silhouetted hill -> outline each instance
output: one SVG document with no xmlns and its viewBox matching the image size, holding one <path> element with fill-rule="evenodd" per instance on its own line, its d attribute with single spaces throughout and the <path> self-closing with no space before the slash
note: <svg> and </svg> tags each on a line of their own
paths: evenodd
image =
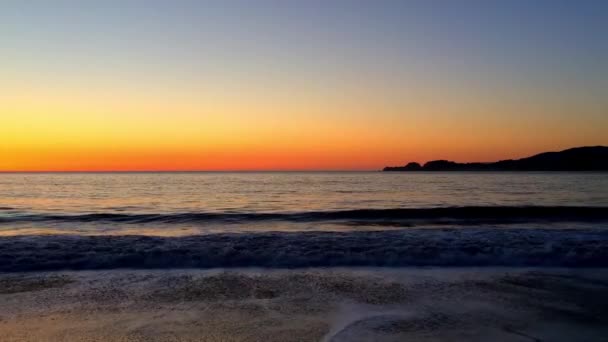
<svg viewBox="0 0 608 342">
<path fill-rule="evenodd" d="M 602 146 L 590 146 L 573 148 L 558 152 L 546 152 L 529 157 L 515 160 L 504 160 L 496 162 L 486 163 L 475 162 L 473 163 L 461 163 L 445 160 L 441 160 L 429 161 L 422 166 L 416 162 L 411 162 L 404 166 L 392 167 L 385 167 L 382 171 L 608 171 L 608 147 Z"/>
</svg>

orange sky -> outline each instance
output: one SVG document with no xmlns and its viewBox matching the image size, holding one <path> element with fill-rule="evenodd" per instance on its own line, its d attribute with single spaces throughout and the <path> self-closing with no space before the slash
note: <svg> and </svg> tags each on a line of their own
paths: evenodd
<svg viewBox="0 0 608 342">
<path fill-rule="evenodd" d="M 443 159 L 462 161 L 491 161 L 586 145 L 608 145 L 608 64 L 608 43 L 601 28 L 607 24 L 575 6 L 560 13 L 549 1 L 531 9 L 521 4 L 476 5 L 474 10 L 463 5 L 430 6 L 427 1 L 317 4 L 261 1 L 254 6 L 244 3 L 198 3 L 173 5 L 169 2 L 138 6 L 136 2 L 109 1 L 78 6 L 40 2 L 37 6 L 16 2 L 0 11 L 0 28 L 4 32 L 0 52 L 0 171 L 240 170 L 378 170 L 384 166 Z"/>
<path fill-rule="evenodd" d="M 3 105 L 0 109 L 0 171 L 102 171 L 135 170 L 375 170 L 387 165 L 400 165 L 410 161 L 424 161 L 443 158 L 460 161 L 490 161 L 507 158 L 516 158 L 548 150 L 557 150 L 575 146 L 606 144 L 605 117 L 595 114 L 599 109 L 589 105 L 566 103 L 558 99 L 540 104 L 490 96 L 478 99 L 460 95 L 456 90 L 439 96 L 422 89 L 409 96 L 395 99 L 351 89 L 347 95 L 335 92 L 320 94 L 311 89 L 285 91 L 279 87 L 246 94 L 240 89 L 225 89 L 208 93 L 200 84 L 191 84 L 185 92 L 145 85 L 147 92 L 142 94 L 138 84 L 88 85 L 69 84 L 55 89 L 44 89 L 31 83 L 19 86 L 20 80 L 0 96 Z M 585 112 L 596 121 L 580 121 L 568 116 L 569 111 Z"/>
</svg>

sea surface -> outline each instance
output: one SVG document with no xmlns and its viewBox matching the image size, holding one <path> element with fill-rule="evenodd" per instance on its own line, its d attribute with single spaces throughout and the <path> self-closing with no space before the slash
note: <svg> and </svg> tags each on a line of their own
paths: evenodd
<svg viewBox="0 0 608 342">
<path fill-rule="evenodd" d="M 241 173 L 202 172 L 194 173 L 0 173 L 0 270 L 83 269 L 126 267 L 162 268 L 169 267 L 213 268 L 218 267 L 410 266 L 483 266 L 488 265 L 523 266 L 608 266 L 608 173 L 510 172 L 460 172 L 394 173 L 372 172 L 279 172 Z"/>
</svg>

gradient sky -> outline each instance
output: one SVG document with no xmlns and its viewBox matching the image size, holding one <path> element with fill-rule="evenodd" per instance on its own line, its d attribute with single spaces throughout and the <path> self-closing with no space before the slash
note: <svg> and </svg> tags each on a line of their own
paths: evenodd
<svg viewBox="0 0 608 342">
<path fill-rule="evenodd" d="M 513 0 L 335 1 L 108 1 L 39 1 L 5 0 L 0 5 L 0 171 L 115 170 L 233 170 L 378 169 L 386 165 L 443 158 L 460 161 L 489 161 L 584 145 L 608 145 L 608 1 Z"/>
</svg>

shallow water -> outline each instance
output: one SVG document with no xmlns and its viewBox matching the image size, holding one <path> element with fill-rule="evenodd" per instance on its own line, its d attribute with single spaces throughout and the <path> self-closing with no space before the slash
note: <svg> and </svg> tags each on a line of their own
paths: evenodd
<svg viewBox="0 0 608 342">
<path fill-rule="evenodd" d="M 606 269 L 479 269 L 412 268 L 399 270 L 373 269 L 259 270 L 211 270 L 60 272 L 28 274 L 0 274 L 0 284 L 9 291 L 0 291 L 0 329 L 3 341 L 18 342 L 43 341 L 275 341 L 320 341 L 324 342 L 393 341 L 604 341 L 608 332 L 607 309 L 608 274 Z"/>
</svg>

